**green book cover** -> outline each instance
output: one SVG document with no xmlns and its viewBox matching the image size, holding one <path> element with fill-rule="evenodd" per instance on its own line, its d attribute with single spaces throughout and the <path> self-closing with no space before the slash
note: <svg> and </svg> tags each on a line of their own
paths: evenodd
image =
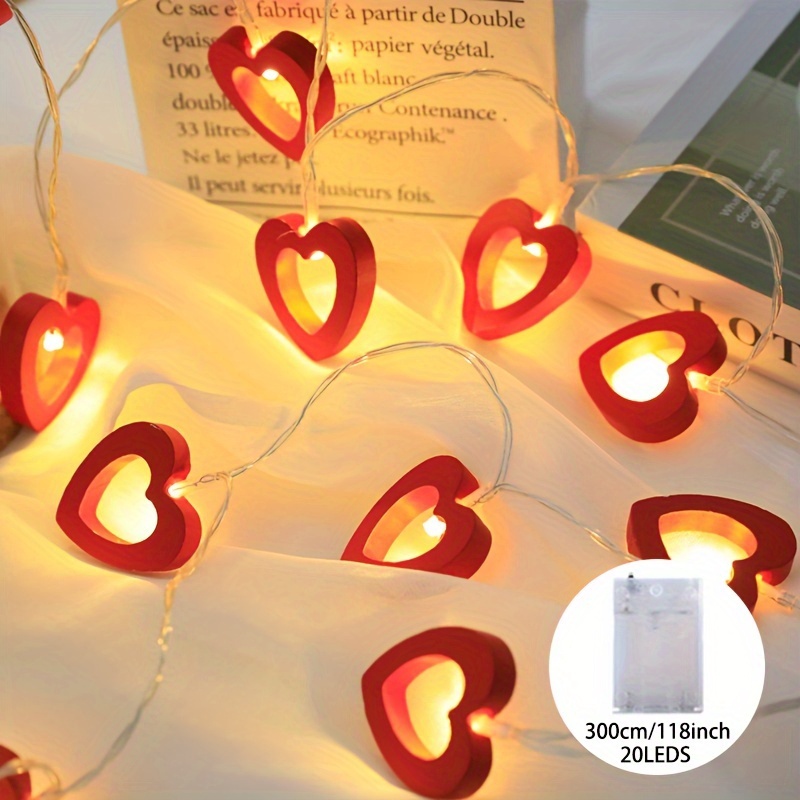
<svg viewBox="0 0 800 800">
<path fill-rule="evenodd" d="M 800 309 L 800 15 L 796 16 L 673 163 L 690 163 L 732 178 L 766 210 L 778 231 L 785 251 L 784 294 L 786 304 Z M 766 240 L 749 206 L 712 181 L 670 172 L 659 179 L 619 227 L 621 231 L 768 296 L 772 293 L 773 279 Z"/>
</svg>

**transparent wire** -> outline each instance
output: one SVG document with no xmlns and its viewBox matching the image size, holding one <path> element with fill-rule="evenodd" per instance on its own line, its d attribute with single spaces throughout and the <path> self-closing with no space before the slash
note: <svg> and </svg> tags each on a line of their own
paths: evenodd
<svg viewBox="0 0 800 800">
<path fill-rule="evenodd" d="M 329 48 L 329 34 L 328 29 L 332 4 L 332 0 L 325 0 L 319 45 L 316 52 L 313 77 L 308 91 L 306 103 L 306 121 L 304 135 L 305 149 L 314 138 L 316 132 L 315 113 L 318 102 L 321 77 L 326 67 Z M 307 182 L 314 183 L 315 179 L 313 173 L 309 177 L 307 168 L 302 166 L 303 182 L 303 206 L 304 226 L 306 230 L 314 226 L 319 220 L 319 205 L 317 188 L 307 189 Z"/>
<path fill-rule="evenodd" d="M 45 204 L 39 171 L 39 164 L 35 153 L 35 176 L 37 201 L 56 264 L 56 278 L 52 296 L 61 304 L 65 303 L 69 279 L 68 266 L 61 246 L 56 224 L 56 195 L 59 177 L 59 161 L 63 145 L 62 130 L 58 98 L 54 85 L 46 68 L 42 51 L 36 36 L 14 0 L 7 0 L 7 4 L 13 13 L 24 35 L 39 69 L 47 97 L 48 109 L 47 113 L 53 118 L 54 126 L 52 149 L 52 164 L 47 189 L 47 199 Z"/>
<path fill-rule="evenodd" d="M 578 177 L 579 167 L 576 137 L 570 121 L 563 113 L 554 97 L 540 86 L 517 75 L 498 70 L 486 69 L 439 73 L 422 79 L 386 95 L 347 110 L 324 125 L 306 145 L 301 160 L 303 202 L 306 218 L 318 219 L 319 213 L 319 199 L 316 181 L 316 166 L 314 160 L 314 152 L 319 143 L 333 130 L 356 115 L 405 95 L 436 84 L 475 78 L 503 79 L 522 85 L 552 109 L 556 117 L 567 148 L 565 180 L 562 186 L 562 195 L 555 206 L 563 210 L 572 194 L 572 181 Z M 559 215 L 553 221 L 560 221 Z"/>
<path fill-rule="evenodd" d="M 581 522 L 568 511 L 549 500 L 504 482 L 513 444 L 513 430 L 509 411 L 499 392 L 493 373 L 478 355 L 457 345 L 438 342 L 406 342 L 370 351 L 332 372 L 317 388 L 294 420 L 260 456 L 227 472 L 210 473 L 193 482 L 173 487 L 182 492 L 217 481 L 225 482 L 225 498 L 194 556 L 166 583 L 164 607 L 158 639 L 159 655 L 156 671 L 132 717 L 97 765 L 63 789 L 57 773 L 45 763 L 18 759 L 0 767 L 0 778 L 41 769 L 48 777 L 50 785 L 38 798 L 52 800 L 84 788 L 95 780 L 124 749 L 163 681 L 172 628 L 171 624 L 175 595 L 180 584 L 194 573 L 207 552 L 208 544 L 226 516 L 232 494 L 232 481 L 277 451 L 299 427 L 309 410 L 340 376 L 354 367 L 392 353 L 437 347 L 459 355 L 474 368 L 500 405 L 504 425 L 503 450 L 495 480 L 474 504 L 485 502 L 502 490 L 531 498 L 585 531 L 595 543 L 629 561 L 636 560 L 597 530 Z M 772 254 L 775 285 L 772 301 L 772 321 L 730 379 L 709 381 L 708 391 L 723 392 L 744 408 L 777 425 L 726 389 L 744 375 L 750 364 L 766 345 L 781 307 L 782 246 L 769 217 L 739 186 L 725 177 L 686 164 L 645 168 L 615 175 L 580 175 L 574 130 L 553 97 L 538 85 L 510 73 L 486 69 L 435 74 L 380 98 L 350 109 L 315 132 L 314 115 L 319 92 L 319 81 L 326 64 L 329 40 L 328 29 L 332 0 L 325 0 L 323 25 L 307 107 L 306 147 L 301 160 L 303 175 L 303 198 L 306 220 L 319 218 L 314 152 L 317 145 L 331 130 L 359 113 L 427 86 L 475 77 L 503 78 L 524 85 L 554 111 L 568 150 L 562 194 L 554 204 L 553 221 L 559 221 L 576 184 L 629 178 L 672 171 L 683 172 L 716 180 L 750 205 L 761 222 Z M 55 195 L 58 182 L 58 161 L 63 143 L 58 101 L 80 77 L 103 36 L 140 0 L 125 0 L 108 19 L 83 54 L 57 94 L 48 75 L 38 42 L 13 0 L 8 1 L 40 67 L 49 103 L 38 125 L 34 150 L 37 204 L 57 262 L 58 272 L 55 296 L 62 300 L 68 283 L 68 271 L 55 226 Z M 514 738 L 534 749 L 558 740 L 569 738 L 569 734 L 516 728 L 497 722 L 501 737 Z M 46 201 L 41 176 L 41 151 L 50 117 L 54 123 L 53 160 Z M 237 0 L 237 7 L 243 22 L 254 30 L 257 43 L 264 40 L 244 0 Z M 785 593 L 768 595 L 777 603 L 795 609 L 800 608 L 797 598 Z"/>
<path fill-rule="evenodd" d="M 17 758 L 19 759 L 13 759 L 0 766 L 0 793 L 2 793 L 2 782 L 4 779 L 24 774 L 31 774 L 40 772 L 46 777 L 48 784 L 43 795 L 49 792 L 57 791 L 61 791 L 61 782 L 59 776 L 48 764 L 34 760 Z"/>
<path fill-rule="evenodd" d="M 617 555 L 627 561 L 635 561 L 639 559 L 618 546 L 601 532 L 578 519 L 568 510 L 548 499 L 530 492 L 512 484 L 498 482 L 474 501 L 475 505 L 484 503 L 491 499 L 497 493 L 503 491 L 520 495 L 530 499 L 556 513 L 588 534 L 591 540 L 604 549 Z"/>
<path fill-rule="evenodd" d="M 779 589 L 763 580 L 759 580 L 758 585 L 759 593 L 764 595 L 777 604 L 790 611 L 800 611 L 800 597 L 797 596 L 787 591 Z"/>
<path fill-rule="evenodd" d="M 513 428 L 509 410 L 500 393 L 494 374 L 482 358 L 468 349 L 452 343 L 427 341 L 412 341 L 387 346 L 370 351 L 348 362 L 331 373 L 320 383 L 301 409 L 298 415 L 270 445 L 254 459 L 226 472 L 233 478 L 239 477 L 273 454 L 284 445 L 299 427 L 312 407 L 344 374 L 361 365 L 393 354 L 412 351 L 437 349 L 452 353 L 463 359 L 473 368 L 490 391 L 496 401 L 501 413 L 503 422 L 503 439 L 501 459 L 495 478 L 487 492 L 491 493 L 497 485 L 503 482 L 507 472 L 513 445 Z M 209 476 L 204 476 L 196 481 L 190 483 L 176 484 L 174 488 L 179 492 L 208 481 Z"/>
<path fill-rule="evenodd" d="M 472 505 L 484 504 L 498 493 L 504 491 L 520 495 L 532 500 L 554 512 L 589 535 L 592 541 L 604 549 L 615 554 L 627 562 L 634 562 L 640 559 L 617 545 L 599 530 L 578 519 L 567 509 L 546 498 L 528 491 L 510 483 L 497 483 L 473 501 Z M 790 611 L 800 611 L 800 598 L 788 592 L 776 588 L 764 581 L 759 579 L 758 583 L 759 593 Z"/>
<path fill-rule="evenodd" d="M 228 473 L 215 473 L 214 479 L 225 483 L 225 496 L 207 532 L 202 538 L 198 549 L 188 561 L 174 574 L 165 587 L 162 617 L 157 640 L 159 654 L 155 672 L 131 718 L 114 740 L 102 758 L 96 765 L 64 788 L 54 768 L 39 762 L 20 761 L 21 769 L 17 768 L 8 775 L 38 769 L 44 771 L 50 778 L 50 786 L 37 796 L 37 800 L 55 800 L 85 788 L 96 780 L 126 747 L 140 723 L 145 711 L 154 699 L 164 679 L 170 642 L 174 629 L 171 624 L 176 592 L 181 583 L 194 573 L 206 554 L 209 543 L 221 524 L 229 508 L 232 492 L 232 480 Z M 0 778 L 5 777 L 4 768 L 0 768 Z"/>
<path fill-rule="evenodd" d="M 159 657 L 155 672 L 130 720 L 118 735 L 98 764 L 63 789 L 59 780 L 41 794 L 37 800 L 56 800 L 83 788 L 92 783 L 125 748 L 139 724 L 145 711 L 155 697 L 163 680 L 171 636 L 174 630 L 171 623 L 176 590 L 182 582 L 193 574 L 206 554 L 209 543 L 221 524 L 229 508 L 234 478 L 244 474 L 278 450 L 300 426 L 308 411 L 336 380 L 350 369 L 389 354 L 421 349 L 442 349 L 456 354 L 472 366 L 489 389 L 500 407 L 504 424 L 503 450 L 495 484 L 503 480 L 507 470 L 513 443 L 513 430 L 509 411 L 500 394 L 494 375 L 484 361 L 474 353 L 457 345 L 434 342 L 409 342 L 378 349 L 365 354 L 334 371 L 320 384 L 301 410 L 298 416 L 268 448 L 255 459 L 232 470 L 209 473 L 190 483 L 174 484 L 170 492 L 183 494 L 196 487 L 220 481 L 225 483 L 226 492 L 225 497 L 207 533 L 202 539 L 199 548 L 188 562 L 175 573 L 165 587 L 164 607 L 158 639 Z M 45 769 L 57 777 L 56 771 L 44 764 Z"/>
<path fill-rule="evenodd" d="M 800 697 L 794 697 L 760 706 L 755 713 L 755 718 L 761 718 L 800 709 Z"/>
<path fill-rule="evenodd" d="M 46 230 L 48 227 L 49 211 L 45 203 L 41 174 L 41 151 L 50 119 L 54 119 L 54 146 L 56 137 L 61 138 L 61 124 L 59 115 L 58 102 L 69 89 L 81 76 L 92 54 L 104 36 L 131 8 L 141 2 L 141 0 L 125 0 L 106 21 L 73 68 L 67 79 L 58 91 L 55 104 L 49 104 L 41 116 L 37 129 L 34 146 L 34 164 L 36 200 L 41 220 Z"/>
<path fill-rule="evenodd" d="M 730 178 L 690 164 L 666 165 L 642 167 L 619 173 L 602 173 L 578 175 L 566 178 L 565 183 L 572 186 L 584 183 L 599 183 L 676 172 L 714 181 L 748 204 L 759 221 L 767 241 L 772 265 L 773 284 L 770 319 L 746 356 L 737 366 L 731 376 L 724 378 L 709 376 L 699 376 L 700 383 L 699 388 L 712 393 L 725 393 L 731 396 L 725 390 L 743 378 L 753 362 L 769 343 L 782 306 L 783 298 L 782 277 L 784 256 L 781 240 L 769 216 L 764 209 Z M 557 219 L 562 215 L 569 197 L 564 195 L 551 208 Z M 737 403 L 744 408 L 745 404 L 740 398 Z"/>
<path fill-rule="evenodd" d="M 789 439 L 795 443 L 800 445 L 800 435 L 796 432 L 784 424 L 752 406 L 725 386 L 720 392 L 730 399 L 743 411 L 770 429 L 775 433 Z"/>
<path fill-rule="evenodd" d="M 236 9 L 240 19 L 246 28 L 254 34 L 254 36 L 247 35 L 256 50 L 261 48 L 266 42 L 261 33 L 260 29 L 249 8 L 246 0 L 236 0 Z"/>
<path fill-rule="evenodd" d="M 494 739 L 508 740 L 513 741 L 529 750 L 550 755 L 569 757 L 580 757 L 587 754 L 586 750 L 578 745 L 577 741 L 569 731 L 559 731 L 544 729 L 520 727 L 510 723 L 486 716 L 481 722 L 479 731 L 481 735 Z"/>
</svg>

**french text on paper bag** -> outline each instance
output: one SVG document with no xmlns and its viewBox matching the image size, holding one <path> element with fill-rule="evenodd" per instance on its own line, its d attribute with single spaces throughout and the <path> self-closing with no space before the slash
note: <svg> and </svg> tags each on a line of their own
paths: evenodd
<svg viewBox="0 0 800 800">
<path fill-rule="evenodd" d="M 435 87 L 381 104 L 335 128 L 319 149 L 318 176 L 325 179 L 320 195 L 326 206 L 418 213 L 476 213 L 497 194 L 499 184 L 524 194 L 526 185 L 547 185 L 549 164 L 557 181 L 557 142 L 532 138 L 539 124 L 550 123 L 549 112 L 522 90 L 488 81 L 472 81 L 446 88 Z M 241 23 L 237 3 L 158 0 L 125 17 L 124 30 L 149 171 L 157 177 L 209 200 L 239 206 L 298 208 L 301 200 L 297 165 L 281 156 L 269 158 L 270 147 L 242 120 L 229 100 L 217 87 L 206 61 L 207 48 L 228 28 Z M 462 71 L 485 67 L 518 73 L 553 91 L 556 75 L 538 72 L 553 52 L 545 31 L 552 31 L 549 3 L 515 3 L 512 8 L 495 8 L 482 0 L 443 3 L 337 2 L 332 6 L 328 61 L 337 91 L 336 115 L 444 69 Z M 325 4 L 289 0 L 246 2 L 264 42 L 286 27 L 317 42 Z M 300 101 L 278 81 L 263 85 L 279 106 L 297 121 L 301 115 Z M 485 155 L 486 169 L 476 173 L 470 154 L 490 140 L 498 145 Z M 471 180 L 458 191 L 452 176 L 468 168 Z"/>
</svg>

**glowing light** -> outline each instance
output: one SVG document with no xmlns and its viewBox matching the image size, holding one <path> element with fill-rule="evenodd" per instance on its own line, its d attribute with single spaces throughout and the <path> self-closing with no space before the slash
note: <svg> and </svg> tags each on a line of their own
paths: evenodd
<svg viewBox="0 0 800 800">
<path fill-rule="evenodd" d="M 523 245 L 522 249 L 530 254 L 535 257 L 541 258 L 545 255 L 545 251 L 542 245 L 538 243 L 533 243 L 529 245 Z"/>
<path fill-rule="evenodd" d="M 325 258 L 325 254 L 321 251 L 314 251 L 309 258 L 310 261 L 319 261 Z"/>
<path fill-rule="evenodd" d="M 557 207 L 551 206 L 542 216 L 538 221 L 534 223 L 534 227 L 541 229 L 549 227 L 556 222 Z"/>
<path fill-rule="evenodd" d="M 449 659 L 444 659 L 423 671 L 408 684 L 405 697 L 412 730 L 421 747 L 415 747 L 417 756 L 430 761 L 439 757 L 446 751 L 452 736 L 449 714 L 458 704 L 463 696 L 466 683 L 463 671 L 457 663 Z"/>
<path fill-rule="evenodd" d="M 273 69 L 269 68 L 262 73 L 262 76 L 265 80 L 272 81 L 276 80 L 279 76 L 279 72 Z"/>
<path fill-rule="evenodd" d="M 42 346 L 45 351 L 50 352 L 55 352 L 63 349 L 65 342 L 63 334 L 58 328 L 52 328 L 46 332 L 42 339 Z"/>
<path fill-rule="evenodd" d="M 167 493 L 170 497 L 174 498 L 178 498 L 183 496 L 183 490 L 180 484 L 174 484 L 167 488 Z"/>
<path fill-rule="evenodd" d="M 145 491 L 150 481 L 150 470 L 146 461 L 136 456 L 113 476 L 97 505 L 96 517 L 106 529 L 112 532 L 115 538 L 125 543 L 134 544 L 146 539 L 154 532 L 158 519 L 156 509 L 145 496 Z"/>
<path fill-rule="evenodd" d="M 689 383 L 694 389 L 703 390 L 703 391 L 707 390 L 709 383 L 709 376 L 705 375 L 705 374 L 693 371 L 689 371 L 687 374 L 687 379 Z"/>
<path fill-rule="evenodd" d="M 534 224 L 534 228 L 541 229 L 549 227 L 555 222 L 556 214 L 555 208 L 551 208 Z M 527 245 L 522 248 L 532 255 L 539 258 L 544 257 L 546 251 L 542 245 L 538 243 Z"/>
<path fill-rule="evenodd" d="M 671 559 L 690 563 L 710 578 L 727 581 L 732 577 L 732 562 L 748 558 L 748 554 L 743 547 L 718 534 L 706 531 L 694 530 L 683 530 L 663 534 L 662 539 Z"/>
<path fill-rule="evenodd" d="M 661 394 L 669 383 L 668 364 L 654 353 L 646 353 L 622 365 L 614 371 L 611 377 L 611 385 L 615 392 L 626 399 L 639 402 L 645 402 L 653 399 Z"/>
<path fill-rule="evenodd" d="M 513 304 L 528 294 L 540 281 L 545 268 L 546 250 L 538 243 L 523 245 L 518 236 L 505 247 L 491 277 L 491 296 L 485 301 L 495 308 Z"/>
<path fill-rule="evenodd" d="M 397 534 L 382 559 L 387 562 L 394 563 L 419 557 L 434 548 L 438 543 L 446 529 L 446 522 L 441 518 L 431 513 L 429 505 L 427 510 L 419 512 L 409 511 L 409 515 L 402 520 L 405 524 L 401 532 Z"/>
<path fill-rule="evenodd" d="M 483 711 L 476 711 L 469 715 L 468 722 L 470 729 L 477 734 L 486 737 L 490 737 L 493 727 L 493 719 L 491 715 Z"/>
<path fill-rule="evenodd" d="M 437 515 L 432 515 L 423 522 L 423 528 L 430 538 L 440 538 L 446 532 L 446 521 Z"/>
</svg>

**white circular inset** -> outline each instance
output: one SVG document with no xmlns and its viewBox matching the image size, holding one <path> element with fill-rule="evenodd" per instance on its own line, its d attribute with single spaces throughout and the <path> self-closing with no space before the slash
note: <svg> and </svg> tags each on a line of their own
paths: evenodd
<svg viewBox="0 0 800 800">
<path fill-rule="evenodd" d="M 576 595 L 563 614 L 555 632 L 550 653 L 550 682 L 555 703 L 567 728 L 585 748 L 604 761 L 623 770 L 645 774 L 671 774 L 694 769 L 716 758 L 733 744 L 748 726 L 760 702 L 765 672 L 764 651 L 757 625 L 745 605 L 723 581 L 700 577 L 691 565 L 669 560 L 644 560 L 614 568 L 595 579 Z"/>
</svg>

